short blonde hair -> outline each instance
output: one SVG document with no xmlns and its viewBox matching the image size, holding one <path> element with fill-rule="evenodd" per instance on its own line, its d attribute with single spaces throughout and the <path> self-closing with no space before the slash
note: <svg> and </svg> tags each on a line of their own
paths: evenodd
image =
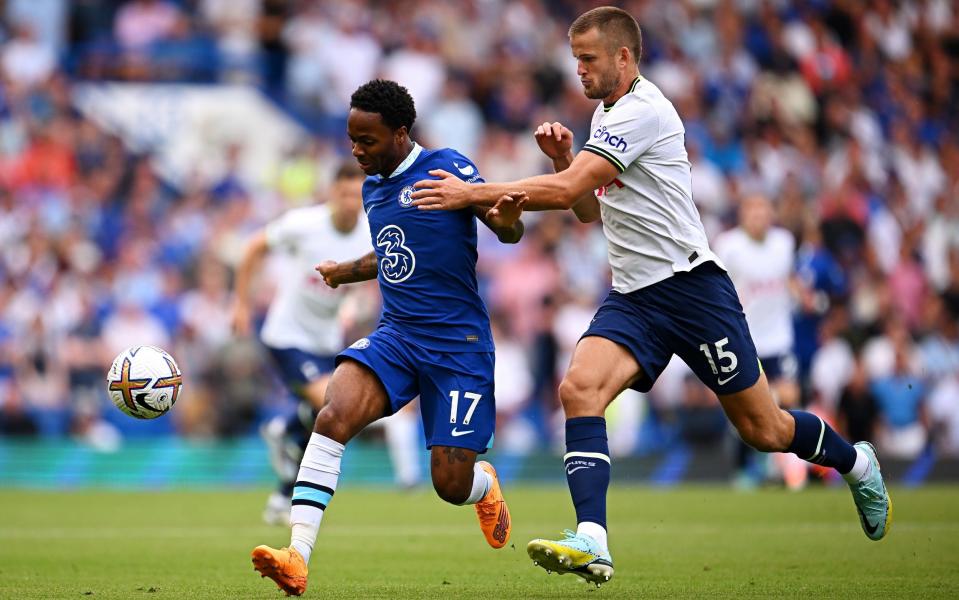
<svg viewBox="0 0 959 600">
<path fill-rule="evenodd" d="M 571 25 L 568 32 L 569 37 L 583 34 L 593 28 L 597 28 L 609 45 L 611 52 L 615 52 L 620 47 L 627 47 L 637 64 L 640 62 L 642 50 L 642 36 L 640 28 L 636 20 L 627 12 L 619 8 L 608 6 L 603 6 L 591 10 L 579 16 Z"/>
</svg>

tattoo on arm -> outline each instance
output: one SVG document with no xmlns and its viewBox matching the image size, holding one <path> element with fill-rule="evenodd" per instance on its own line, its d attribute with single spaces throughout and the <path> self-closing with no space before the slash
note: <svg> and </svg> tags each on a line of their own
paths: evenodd
<svg viewBox="0 0 959 600">
<path fill-rule="evenodd" d="M 377 277 L 377 260 L 374 251 L 349 263 L 341 263 L 340 272 L 343 279 L 343 283 L 352 283 L 374 279 Z"/>
</svg>

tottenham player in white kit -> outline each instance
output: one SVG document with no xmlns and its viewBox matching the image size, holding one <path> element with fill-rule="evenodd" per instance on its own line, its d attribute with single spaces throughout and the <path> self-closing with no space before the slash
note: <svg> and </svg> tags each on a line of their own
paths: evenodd
<svg viewBox="0 0 959 600">
<path fill-rule="evenodd" d="M 602 218 L 614 285 L 577 347 L 559 391 L 567 419 L 565 469 L 579 527 L 560 540 L 533 539 L 527 549 L 534 562 L 548 571 L 571 572 L 597 584 L 608 581 L 614 570 L 607 544 L 606 496 L 611 471 L 604 414 L 609 403 L 628 386 L 647 391 L 673 354 L 679 355 L 706 385 L 716 392 L 727 415 L 744 441 L 763 452 L 793 452 L 803 459 L 837 469 L 849 483 L 862 526 L 869 539 L 880 540 L 888 529 L 892 510 L 873 447 L 865 442 L 851 446 L 817 416 L 801 411 L 784 411 L 775 404 L 761 369 L 735 289 L 709 244 L 691 194 L 690 166 L 684 144 L 684 127 L 675 109 L 654 84 L 640 76 L 638 65 L 642 43 L 639 26 L 627 12 L 611 7 L 599 7 L 579 16 L 568 30 L 586 97 L 602 101 L 593 117 L 590 139 L 577 155 L 572 154 L 572 132 L 558 123 L 544 123 L 535 133 L 541 150 L 552 159 L 556 173 L 505 183 L 466 184 L 443 170 L 429 172 L 435 179 L 417 181 L 414 204 L 423 210 L 451 210 L 474 204 L 495 206 L 506 192 L 526 192 L 526 210 L 572 209 L 583 222 Z"/>
<path fill-rule="evenodd" d="M 372 252 L 372 246 L 362 208 L 361 188 L 366 175 L 351 161 L 339 168 L 324 204 L 289 210 L 251 237 L 237 269 L 232 320 L 236 334 L 247 336 L 251 331 L 250 290 L 257 267 L 268 252 L 280 253 L 290 258 L 289 271 L 279 280 L 276 293 L 270 305 L 260 334 L 285 384 L 301 401 L 296 414 L 271 420 L 261 429 L 270 451 L 271 463 L 280 481 L 279 488 L 270 495 L 262 517 L 267 523 L 287 525 L 289 521 L 293 484 L 318 410 L 324 405 L 327 384 L 335 365 L 335 356 L 344 348 L 345 334 L 339 314 L 346 294 L 345 290 L 329 288 L 314 268 L 322 260 L 344 261 Z M 402 486 L 414 485 L 419 478 L 416 446 L 417 424 L 408 414 L 400 414 L 384 421 L 387 442 L 397 479 Z"/>
<path fill-rule="evenodd" d="M 794 337 L 792 320 L 795 240 L 789 231 L 773 225 L 773 208 L 769 199 L 757 192 L 742 198 L 739 210 L 739 226 L 717 236 L 714 246 L 738 292 L 757 353 L 774 398 L 780 407 L 797 408 L 799 401 L 799 390 L 796 378 L 798 365 L 793 351 Z M 791 489 L 801 488 L 806 482 L 807 465 L 791 454 L 777 454 L 776 458 L 785 483 Z M 741 481 L 752 484 L 760 482 L 764 474 L 761 469 L 748 469 L 750 456 L 754 452 L 741 442 L 736 455 Z"/>
</svg>

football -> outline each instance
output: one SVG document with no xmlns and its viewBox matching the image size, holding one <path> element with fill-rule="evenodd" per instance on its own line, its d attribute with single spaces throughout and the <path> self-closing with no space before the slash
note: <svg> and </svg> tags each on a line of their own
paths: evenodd
<svg viewBox="0 0 959 600">
<path fill-rule="evenodd" d="M 182 373 L 170 354 L 156 346 L 129 346 L 114 359 L 107 378 L 107 389 L 114 404 L 127 415 L 140 419 L 151 419 L 161 416 L 170 410 L 177 401 L 182 385 Z"/>
</svg>

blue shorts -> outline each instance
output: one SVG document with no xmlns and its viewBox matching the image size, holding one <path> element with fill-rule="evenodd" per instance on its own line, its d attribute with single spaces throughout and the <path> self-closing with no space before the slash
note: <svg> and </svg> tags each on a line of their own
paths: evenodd
<svg viewBox="0 0 959 600">
<path fill-rule="evenodd" d="M 285 385 L 295 394 L 300 395 L 304 387 L 310 383 L 332 372 L 335 367 L 335 356 L 327 355 L 318 355 L 296 349 L 280 349 L 267 346 L 267 347 Z"/>
<path fill-rule="evenodd" d="M 785 354 L 762 356 L 760 360 L 763 370 L 770 382 L 782 379 L 785 380 L 795 380 L 798 373 L 798 362 L 796 356 L 790 352 Z"/>
<path fill-rule="evenodd" d="M 675 353 L 693 370 L 702 382 L 719 395 L 731 394 L 752 387 L 760 376 L 759 362 L 737 294 L 727 274 L 715 263 L 707 262 L 688 272 L 682 272 L 655 284 L 626 294 L 611 291 L 597 312 L 583 337 L 596 336 L 616 342 L 629 350 L 642 368 L 643 375 L 631 386 L 641 392 L 648 391 Z"/>
<path fill-rule="evenodd" d="M 372 335 L 356 342 L 337 356 L 338 363 L 346 357 L 367 366 L 379 379 L 387 392 L 391 415 L 419 396 L 421 415 L 428 449 L 434 445 L 464 448 L 483 453 L 492 445 L 495 425 L 494 366 L 494 354 L 490 352 L 470 352 L 451 353 L 426 349 L 412 342 L 391 326 L 379 327 Z"/>
</svg>

